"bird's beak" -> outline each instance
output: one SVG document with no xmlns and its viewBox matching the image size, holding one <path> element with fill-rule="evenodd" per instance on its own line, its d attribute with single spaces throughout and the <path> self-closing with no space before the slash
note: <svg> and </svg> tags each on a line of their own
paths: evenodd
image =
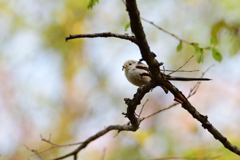
<svg viewBox="0 0 240 160">
<path fill-rule="evenodd" d="M 122 65 L 122 71 L 126 68 L 125 64 L 123 67 Z"/>
</svg>

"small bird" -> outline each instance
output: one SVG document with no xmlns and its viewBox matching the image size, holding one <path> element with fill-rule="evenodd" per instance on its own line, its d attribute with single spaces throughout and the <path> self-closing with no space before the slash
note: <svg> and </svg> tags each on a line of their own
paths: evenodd
<svg viewBox="0 0 240 160">
<path fill-rule="evenodd" d="M 131 60 L 129 60 L 125 62 L 122 68 L 122 70 L 125 70 L 125 75 L 129 82 L 133 84 L 134 85 L 139 86 L 139 87 L 145 84 L 151 80 L 150 73 L 149 75 L 149 70 L 148 66 L 144 64 L 139 61 Z M 207 81 L 212 79 L 204 78 L 196 78 L 178 77 L 174 77 L 167 75 L 163 74 L 165 79 L 167 80 L 178 81 Z"/>
</svg>

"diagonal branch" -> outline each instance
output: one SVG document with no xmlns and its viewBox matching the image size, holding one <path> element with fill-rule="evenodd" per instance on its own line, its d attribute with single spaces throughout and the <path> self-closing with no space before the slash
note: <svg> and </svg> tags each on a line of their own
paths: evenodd
<svg viewBox="0 0 240 160">
<path fill-rule="evenodd" d="M 106 128 L 98 132 L 94 135 L 89 137 L 89 138 L 82 142 L 81 145 L 80 145 L 73 151 L 67 154 L 57 158 L 53 159 L 54 160 L 58 160 L 62 159 L 72 156 L 75 157 L 73 158 L 77 157 L 78 152 L 85 148 L 87 145 L 98 138 L 99 138 L 107 133 L 112 130 L 117 130 L 118 132 L 123 131 L 135 131 L 135 128 L 131 125 L 111 125 Z"/>
<path fill-rule="evenodd" d="M 123 39 L 128 40 L 134 43 L 136 43 L 136 40 L 134 36 L 128 36 L 127 34 L 121 35 L 123 34 L 119 34 L 108 32 L 104 32 L 102 33 L 86 34 L 81 34 L 71 35 L 67 36 L 65 40 L 67 41 L 72 39 L 81 38 L 94 38 L 101 37 L 106 38 L 113 37 Z"/>
<path fill-rule="evenodd" d="M 136 0 L 126 0 L 126 4 L 127 10 L 129 14 L 131 26 L 132 31 L 135 35 L 138 43 L 137 43 L 142 55 L 143 60 L 145 60 L 149 66 L 149 69 L 152 75 L 153 80 L 157 83 L 157 84 L 162 85 L 168 89 L 174 96 L 174 100 L 181 103 L 183 108 L 187 110 L 192 116 L 200 122 L 202 123 L 203 128 L 208 130 L 214 137 L 216 139 L 220 141 L 226 148 L 235 153 L 239 155 L 240 155 L 240 149 L 235 146 L 228 141 L 226 137 L 225 137 L 208 121 L 208 117 L 201 114 L 194 108 L 183 94 L 173 85 L 168 81 L 166 80 L 163 81 L 160 71 L 158 67 L 159 64 L 150 50 L 150 48 L 148 45 L 143 29 L 140 18 L 140 14 L 137 7 Z M 128 105 L 128 108 L 136 108 L 136 106 L 132 105 Z M 129 104 L 131 104 L 131 100 L 130 99 Z M 140 98 L 139 101 L 141 100 Z"/>
</svg>

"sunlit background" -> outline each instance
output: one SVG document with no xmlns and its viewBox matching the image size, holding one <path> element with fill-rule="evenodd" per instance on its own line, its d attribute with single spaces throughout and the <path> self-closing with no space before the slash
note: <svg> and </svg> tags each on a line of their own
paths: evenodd
<svg viewBox="0 0 240 160">
<path fill-rule="evenodd" d="M 138 47 L 129 41 L 113 38 L 76 39 L 65 42 L 65 38 L 68 34 L 111 32 L 132 35 L 130 28 L 125 32 L 124 27 L 129 21 L 125 6 L 121 0 L 102 0 L 91 10 L 87 9 L 88 1 L 70 0 L 66 1 L 60 0 L 0 0 L 0 134 L 0 159 L 39 159 L 31 152 L 26 147 L 40 151 L 47 149 L 50 145 L 41 141 L 40 135 L 47 139 L 51 136 L 51 142 L 58 144 L 68 144 L 82 141 L 109 125 L 125 123 L 129 121 L 121 114 L 127 110 L 123 98 L 131 98 L 138 88 L 127 81 L 121 69 L 125 60 L 132 59 L 137 60 L 141 58 Z M 214 64 L 215 66 L 204 75 L 213 81 L 202 83 L 197 93 L 189 100 L 200 113 L 208 116 L 211 123 L 234 144 L 240 147 L 240 127 L 240 99 L 239 95 L 240 83 L 240 0 L 201 1 L 189 0 L 137 0 L 141 16 L 185 40 L 199 43 L 201 48 L 210 46 L 209 38 L 214 37 L 217 41 L 217 46 L 223 57 L 221 64 L 214 60 L 210 51 L 204 52 L 204 62 L 199 64 L 195 61 L 198 56 L 194 51 L 194 47 L 184 44 L 180 52 L 175 51 L 179 41 L 173 37 L 159 30 L 146 22 L 142 22 L 151 49 L 157 56 L 157 60 L 164 63 L 165 69 L 176 69 L 183 65 L 191 56 L 196 55 L 182 68 L 186 70 L 199 70 L 199 72 L 181 73 L 174 73 L 179 76 L 199 77 L 208 68 Z M 177 106 L 144 121 L 137 132 L 122 132 L 115 137 L 116 132 L 111 132 L 90 144 L 80 152 L 78 158 L 86 160 L 99 159 L 104 155 L 106 160 L 139 159 L 153 159 L 171 157 L 198 158 L 239 159 L 237 155 L 227 150 L 185 110 L 179 106 Z M 172 104 L 174 97 L 170 94 L 166 95 L 161 88 L 156 88 L 143 99 L 142 104 L 149 99 L 141 115 L 145 116 Z M 57 149 L 53 149 L 43 153 L 42 157 L 47 159 L 54 158 L 72 151 L 76 146 Z M 186 96 L 195 83 L 173 82 Z"/>
</svg>

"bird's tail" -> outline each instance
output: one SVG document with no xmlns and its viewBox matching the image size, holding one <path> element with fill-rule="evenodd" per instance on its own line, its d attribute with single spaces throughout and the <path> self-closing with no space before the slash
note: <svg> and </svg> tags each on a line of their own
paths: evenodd
<svg viewBox="0 0 240 160">
<path fill-rule="evenodd" d="M 165 79 L 172 81 L 208 81 L 212 79 L 206 78 L 195 78 L 181 77 L 172 77 L 168 76 L 170 77 L 165 77 Z"/>
</svg>

